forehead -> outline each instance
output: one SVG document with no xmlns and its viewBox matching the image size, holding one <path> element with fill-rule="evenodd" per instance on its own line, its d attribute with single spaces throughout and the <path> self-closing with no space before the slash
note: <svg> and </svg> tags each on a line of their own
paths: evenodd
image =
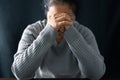
<svg viewBox="0 0 120 80">
<path fill-rule="evenodd" d="M 49 11 L 53 12 L 54 13 L 60 12 L 59 13 L 61 12 L 72 13 L 72 9 L 70 5 L 66 4 L 55 4 L 49 7 Z"/>
</svg>

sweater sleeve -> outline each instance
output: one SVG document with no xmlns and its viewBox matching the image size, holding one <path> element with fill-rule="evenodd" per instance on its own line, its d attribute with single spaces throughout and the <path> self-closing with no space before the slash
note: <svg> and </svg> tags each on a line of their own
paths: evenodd
<svg viewBox="0 0 120 80">
<path fill-rule="evenodd" d="M 105 72 L 105 68 L 104 59 L 100 54 L 95 38 L 92 32 L 87 28 L 81 25 L 72 25 L 65 33 L 64 37 L 68 44 L 72 52 L 76 58 L 77 59 L 79 68 L 81 72 L 81 77 L 84 78 L 88 78 L 93 80 L 97 80 L 101 78 Z M 81 31 L 80 27 L 83 28 Z M 75 27 L 79 27 L 79 29 L 78 29 Z"/>
<path fill-rule="evenodd" d="M 33 78 L 35 74 L 35 72 L 37 69 L 37 68 L 41 66 L 42 61 L 48 50 L 55 40 L 57 35 L 58 35 L 58 32 L 49 25 L 46 25 L 44 29 L 42 31 L 41 30 L 39 34 L 35 39 L 34 34 L 35 33 L 33 27 L 35 26 L 29 25 L 24 31 L 21 39 L 19 43 L 18 50 L 16 54 L 14 56 L 14 61 L 11 68 L 13 73 L 18 80 L 21 79 L 21 80 Z"/>
</svg>

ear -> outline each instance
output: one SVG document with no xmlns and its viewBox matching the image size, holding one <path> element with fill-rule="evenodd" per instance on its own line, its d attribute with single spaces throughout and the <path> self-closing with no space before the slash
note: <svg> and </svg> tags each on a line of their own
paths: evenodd
<svg viewBox="0 0 120 80">
<path fill-rule="evenodd" d="M 47 19 L 51 18 L 50 12 L 48 10 L 46 13 Z"/>
<path fill-rule="evenodd" d="M 49 17 L 49 11 L 46 12 L 47 20 Z"/>
</svg>

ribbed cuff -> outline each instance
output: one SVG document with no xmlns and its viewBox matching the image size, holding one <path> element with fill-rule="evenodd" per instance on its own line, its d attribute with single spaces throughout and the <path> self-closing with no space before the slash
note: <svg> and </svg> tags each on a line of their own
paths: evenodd
<svg viewBox="0 0 120 80">
<path fill-rule="evenodd" d="M 72 43 L 78 39 L 79 38 L 79 34 L 80 34 L 76 29 L 74 26 L 72 26 L 65 32 L 64 37 L 65 38 L 67 42 Z"/>
<path fill-rule="evenodd" d="M 46 25 L 44 29 L 41 31 L 39 36 L 38 37 L 40 36 L 42 38 L 45 40 L 46 40 L 51 43 L 54 42 L 58 34 L 58 32 L 50 25 Z"/>
</svg>

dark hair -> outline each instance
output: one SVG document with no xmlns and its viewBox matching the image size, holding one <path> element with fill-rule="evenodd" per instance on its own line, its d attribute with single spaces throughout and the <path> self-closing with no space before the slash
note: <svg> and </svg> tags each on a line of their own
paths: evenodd
<svg viewBox="0 0 120 80">
<path fill-rule="evenodd" d="M 79 5 L 80 1 L 81 0 L 44 0 L 44 3 L 45 15 L 47 15 L 47 11 L 48 11 L 50 6 L 57 3 L 64 3 L 68 4 L 72 6 L 71 8 L 74 8 L 72 9 L 75 15 L 76 16 L 80 8 L 80 3 Z"/>
</svg>

